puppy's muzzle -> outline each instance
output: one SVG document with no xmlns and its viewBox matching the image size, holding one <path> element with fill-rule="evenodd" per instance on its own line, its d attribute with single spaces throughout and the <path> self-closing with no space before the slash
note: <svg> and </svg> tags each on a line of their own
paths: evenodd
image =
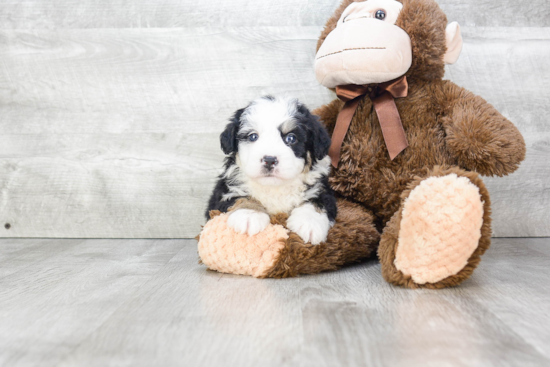
<svg viewBox="0 0 550 367">
<path fill-rule="evenodd" d="M 274 167 L 278 164 L 278 160 L 277 157 L 271 156 L 264 156 L 262 159 L 263 166 L 269 171 L 273 170 Z"/>
</svg>

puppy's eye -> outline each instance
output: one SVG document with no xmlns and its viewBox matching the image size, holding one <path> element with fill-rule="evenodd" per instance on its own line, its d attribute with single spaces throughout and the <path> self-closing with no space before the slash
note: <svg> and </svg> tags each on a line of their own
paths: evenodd
<svg viewBox="0 0 550 367">
<path fill-rule="evenodd" d="M 287 145 L 291 145 L 296 143 L 297 141 L 297 136 L 291 133 L 289 134 L 287 134 L 284 138 L 284 140 Z"/>
<path fill-rule="evenodd" d="M 375 14 L 375 18 L 380 20 L 384 20 L 386 16 L 386 12 L 384 10 L 380 9 L 381 10 L 377 10 Z"/>
<path fill-rule="evenodd" d="M 254 133 L 251 134 L 247 136 L 249 137 L 247 137 L 250 142 L 255 142 L 259 138 L 258 134 Z"/>
</svg>

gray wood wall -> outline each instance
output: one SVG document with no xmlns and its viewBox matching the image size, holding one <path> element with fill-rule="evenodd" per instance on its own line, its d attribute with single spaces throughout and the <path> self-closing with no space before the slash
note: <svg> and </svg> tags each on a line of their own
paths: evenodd
<svg viewBox="0 0 550 367">
<path fill-rule="evenodd" d="M 313 108 L 333 100 L 333 94 L 317 84 L 312 69 L 316 40 L 324 23 L 338 4 L 338 0 L 214 0 L 202 1 L 180 0 L 61 0 L 1 0 L 0 5 L 0 237 L 194 237 L 200 230 L 206 200 L 223 162 L 217 139 L 230 114 L 253 98 L 266 93 L 294 95 Z M 546 0 L 439 0 L 449 19 L 461 22 L 466 45 L 458 63 L 448 68 L 446 77 L 486 98 L 522 130 L 528 145 L 528 156 L 520 170 L 510 177 L 486 180 L 492 194 L 495 236 L 550 236 L 550 127 L 549 120 L 550 82 L 550 5 Z"/>
</svg>

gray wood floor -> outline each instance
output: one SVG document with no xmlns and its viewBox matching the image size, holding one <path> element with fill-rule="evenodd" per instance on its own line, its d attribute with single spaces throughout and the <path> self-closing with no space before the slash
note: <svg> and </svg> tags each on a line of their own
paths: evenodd
<svg viewBox="0 0 550 367">
<path fill-rule="evenodd" d="M 550 360 L 550 239 L 496 239 L 477 272 L 459 288 L 436 291 L 414 291 L 392 287 L 382 280 L 378 262 L 368 262 L 330 273 L 282 280 L 263 280 L 210 272 L 197 263 L 196 240 L 71 240 L 1 239 L 0 244 L 0 366 L 368 366 L 550 366 Z"/>
</svg>

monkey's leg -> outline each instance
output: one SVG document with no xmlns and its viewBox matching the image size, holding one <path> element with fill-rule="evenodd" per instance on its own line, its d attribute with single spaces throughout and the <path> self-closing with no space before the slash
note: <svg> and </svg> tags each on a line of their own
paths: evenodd
<svg viewBox="0 0 550 367">
<path fill-rule="evenodd" d="M 331 270 L 335 270 L 347 264 L 354 263 L 374 255 L 380 239 L 380 235 L 373 224 L 373 216 L 361 206 L 343 199 L 337 200 L 338 212 L 335 225 L 329 230 L 327 241 L 317 245 L 304 244 L 303 240 L 294 233 L 290 232 L 289 239 L 285 242 L 285 246 L 273 268 L 265 276 L 277 278 L 295 276 L 299 274 L 313 274 Z"/>
<path fill-rule="evenodd" d="M 490 245 L 491 228 L 490 196 L 482 181 L 476 173 L 464 171 L 456 167 L 446 168 L 434 167 L 427 176 L 413 180 L 403 194 L 400 208 L 387 224 L 382 236 L 378 252 L 384 278 L 391 283 L 411 288 L 440 288 L 457 285 L 469 277 L 480 262 L 480 257 Z"/>
<path fill-rule="evenodd" d="M 238 234 L 226 225 L 227 215 L 216 216 L 205 225 L 199 240 L 199 257 L 212 270 L 228 273 L 250 275 L 261 278 L 271 277 L 276 278 L 292 277 L 301 274 L 312 274 L 330 270 L 335 270 L 344 265 L 362 260 L 373 255 L 381 238 L 373 223 L 373 217 L 369 212 L 359 205 L 340 199 L 338 203 L 338 213 L 335 224 L 329 232 L 327 241 L 317 245 L 306 244 L 298 235 L 284 228 L 287 216 L 283 215 L 272 217 L 272 223 L 263 231 L 253 236 Z"/>
</svg>

